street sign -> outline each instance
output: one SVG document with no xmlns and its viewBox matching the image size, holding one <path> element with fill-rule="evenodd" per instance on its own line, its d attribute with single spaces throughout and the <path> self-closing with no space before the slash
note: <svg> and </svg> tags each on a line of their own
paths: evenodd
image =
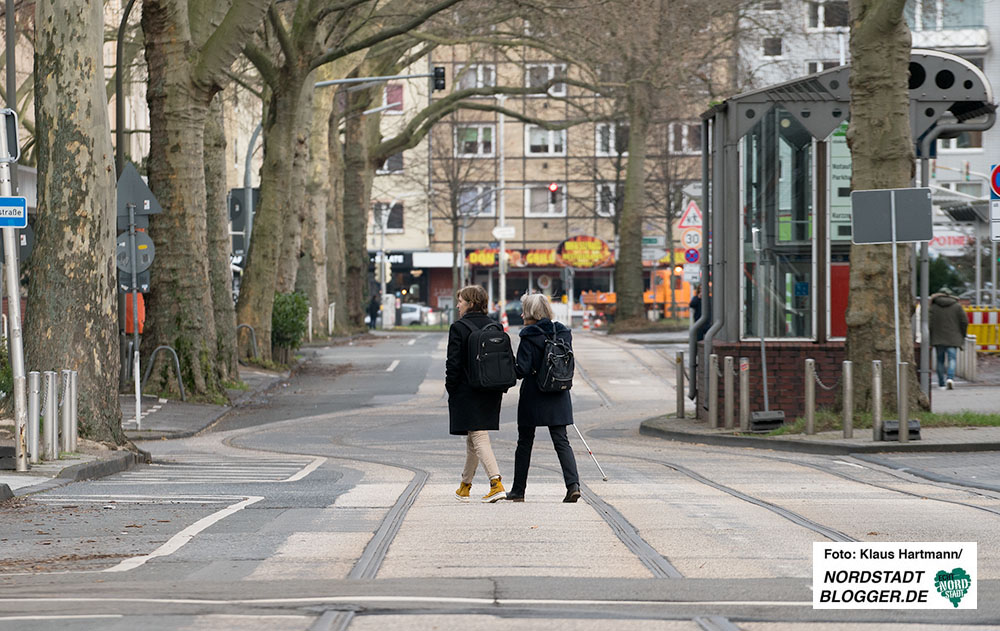
<svg viewBox="0 0 1000 631">
<path fill-rule="evenodd" d="M 932 241 L 933 235 L 931 193 L 929 188 L 905 188 L 855 191 L 851 192 L 852 216 L 852 241 L 856 244 L 869 244 Z M 895 208 L 895 234 L 893 234 L 891 209 Z"/>
<path fill-rule="evenodd" d="M 687 263 L 697 263 L 699 259 L 699 251 L 696 249 L 690 248 L 685 251 L 685 259 Z"/>
<path fill-rule="evenodd" d="M 492 233 L 493 237 L 499 240 L 511 240 L 515 238 L 516 232 L 514 225 L 507 225 L 503 226 L 497 226 L 493 228 Z"/>
<path fill-rule="evenodd" d="M 1000 200 L 1000 164 L 996 164 L 991 166 L 990 182 L 991 200 Z"/>
<path fill-rule="evenodd" d="M 684 231 L 682 237 L 683 244 L 685 248 L 699 248 L 701 245 L 702 237 L 700 228 L 690 229 Z"/>
<path fill-rule="evenodd" d="M 1000 241 L 1000 199 L 991 199 L 990 204 L 990 227 L 991 241 Z"/>
<path fill-rule="evenodd" d="M 666 243 L 666 237 L 663 235 L 658 235 L 654 236 L 642 236 L 642 247 L 665 247 Z"/>
<path fill-rule="evenodd" d="M 22 197 L 0 197 L 0 227 L 25 228 L 27 225 L 27 211 L 26 198 Z"/>
<path fill-rule="evenodd" d="M 642 254 L 641 256 L 642 260 L 651 261 L 658 261 L 666 256 L 666 249 L 661 247 L 642 247 Z"/>
<path fill-rule="evenodd" d="M 697 264 L 686 263 L 684 266 L 683 278 L 685 282 L 692 283 L 700 283 L 701 265 Z"/>
<path fill-rule="evenodd" d="M 695 228 L 701 228 L 703 224 L 702 215 L 698 205 L 693 201 L 689 201 L 679 221 L 678 226 L 680 229 Z"/>
<path fill-rule="evenodd" d="M 162 209 L 152 192 L 143 180 L 132 163 L 126 163 L 117 184 L 117 215 L 126 217 L 129 215 L 128 204 L 134 204 L 135 215 L 161 214 Z"/>
<path fill-rule="evenodd" d="M 146 232 L 136 231 L 135 236 L 135 250 L 136 272 L 142 272 L 150 268 L 155 255 L 155 247 L 151 239 Z M 126 273 L 131 273 L 131 261 L 133 257 L 128 246 L 129 242 L 129 233 L 118 234 L 116 248 L 116 265 L 119 270 Z"/>
</svg>

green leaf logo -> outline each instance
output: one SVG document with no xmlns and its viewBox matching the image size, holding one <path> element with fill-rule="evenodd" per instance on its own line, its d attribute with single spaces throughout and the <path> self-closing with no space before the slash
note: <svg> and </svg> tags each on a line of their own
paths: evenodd
<svg viewBox="0 0 1000 631">
<path fill-rule="evenodd" d="M 971 577 L 961 568 L 956 568 L 949 572 L 942 570 L 935 575 L 935 586 L 939 594 L 952 602 L 953 606 L 957 608 L 962 598 L 967 594 L 971 584 Z"/>
</svg>

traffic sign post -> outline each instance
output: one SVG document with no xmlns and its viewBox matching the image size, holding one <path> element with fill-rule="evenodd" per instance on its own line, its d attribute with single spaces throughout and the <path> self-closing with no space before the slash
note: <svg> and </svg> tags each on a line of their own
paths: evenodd
<svg viewBox="0 0 1000 631">
<path fill-rule="evenodd" d="M 991 165 L 990 178 L 990 238 L 992 242 L 996 242 L 1000 241 L 1000 164 Z M 996 261 L 992 262 L 995 266 Z"/>
</svg>

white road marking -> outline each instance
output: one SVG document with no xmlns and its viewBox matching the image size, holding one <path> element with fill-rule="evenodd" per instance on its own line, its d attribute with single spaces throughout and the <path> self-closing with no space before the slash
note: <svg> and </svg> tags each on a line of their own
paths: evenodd
<svg viewBox="0 0 1000 631">
<path fill-rule="evenodd" d="M 410 340 L 407 343 L 408 346 L 413 346 L 417 340 L 419 338 L 414 338 Z"/>
<path fill-rule="evenodd" d="M 38 615 L 30 616 L 26 615 L 18 616 L 0 616 L 0 621 L 8 622 L 13 621 L 31 621 L 54 620 L 102 619 L 123 618 L 123 614 L 92 614 L 90 615 L 83 614 L 79 615 Z"/>
<path fill-rule="evenodd" d="M 854 463 L 848 462 L 841 460 L 835 460 L 834 462 L 838 464 L 855 467 L 861 469 L 865 469 L 866 467 Z"/>
<path fill-rule="evenodd" d="M 300 480 L 304 478 L 324 463 L 326 462 L 327 458 L 323 457 L 317 457 L 308 465 L 297 473 L 281 482 L 292 482 Z"/>
<path fill-rule="evenodd" d="M 400 361 L 401 360 L 397 359 L 392 362 L 386 370 L 386 372 L 393 372 L 398 365 L 399 365 Z"/>
<path fill-rule="evenodd" d="M 126 559 L 117 565 L 102 571 L 109 572 L 123 572 L 136 568 L 157 557 L 168 556 L 179 549 L 201 532 L 219 521 L 241 510 L 246 507 L 264 499 L 258 495 L 243 500 L 203 518 L 179 532 L 158 548 L 149 554 Z"/>
</svg>

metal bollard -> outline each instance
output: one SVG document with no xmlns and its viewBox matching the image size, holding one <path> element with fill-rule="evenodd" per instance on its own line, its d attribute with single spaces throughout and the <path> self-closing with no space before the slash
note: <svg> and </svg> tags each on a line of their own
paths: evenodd
<svg viewBox="0 0 1000 631">
<path fill-rule="evenodd" d="M 805 398 L 805 431 L 807 435 L 811 435 L 815 434 L 815 359 L 805 359 L 805 366 L 804 388 Z"/>
<path fill-rule="evenodd" d="M 313 310 L 311 306 L 308 308 L 307 325 L 308 341 L 311 342 L 313 341 Z"/>
<path fill-rule="evenodd" d="M 57 376 L 54 371 L 44 371 L 42 375 L 44 387 L 44 404 L 42 414 L 43 418 L 41 436 L 42 443 L 41 448 L 41 459 L 49 460 L 58 458 L 58 408 Z"/>
<path fill-rule="evenodd" d="M 741 357 L 739 361 L 740 393 L 739 416 L 740 430 L 745 432 L 749 430 L 749 418 L 750 414 L 749 407 L 749 360 L 745 357 Z"/>
<path fill-rule="evenodd" d="M 678 352 L 675 357 L 676 369 L 676 417 L 679 419 L 685 419 L 684 400 L 684 352 Z"/>
<path fill-rule="evenodd" d="M 710 354 L 709 359 L 708 409 L 708 413 L 709 427 L 714 429 L 719 427 L 718 410 L 718 354 Z"/>
<path fill-rule="evenodd" d="M 40 372 L 31 370 L 28 374 L 27 388 L 28 396 L 27 415 L 28 419 L 27 424 L 27 440 L 29 456 L 29 462 L 33 464 L 40 462 L 40 409 L 39 405 L 40 387 Z"/>
<path fill-rule="evenodd" d="M 853 438 L 853 414 L 854 410 L 853 371 L 853 366 L 851 360 L 845 360 L 842 365 L 843 399 L 843 438 Z"/>
<path fill-rule="evenodd" d="M 60 447 L 62 452 L 71 452 L 71 416 L 70 393 L 70 384 L 71 378 L 69 369 L 65 369 L 61 371 L 62 396 L 60 440 Z"/>
<path fill-rule="evenodd" d="M 328 310 L 328 334 L 331 338 L 334 332 L 335 326 L 335 309 L 336 303 L 329 303 Z"/>
<path fill-rule="evenodd" d="M 724 359 L 724 427 L 731 430 L 734 426 L 734 357 L 727 355 Z"/>
<path fill-rule="evenodd" d="M 74 370 L 70 372 L 70 390 L 71 396 L 70 400 L 71 418 L 71 433 L 70 450 L 75 452 L 78 444 L 79 430 L 78 405 L 78 371 Z"/>
<path fill-rule="evenodd" d="M 898 442 L 909 442 L 908 419 L 908 380 L 907 378 L 909 362 L 901 362 L 897 372 L 899 400 L 898 399 L 899 421 Z"/>
<path fill-rule="evenodd" d="M 965 339 L 967 366 L 966 379 L 971 382 L 978 381 L 977 342 L 975 335 L 967 335 Z"/>
<path fill-rule="evenodd" d="M 872 360 L 872 415 L 873 437 L 874 442 L 882 439 L 882 364 L 880 360 Z"/>
</svg>

